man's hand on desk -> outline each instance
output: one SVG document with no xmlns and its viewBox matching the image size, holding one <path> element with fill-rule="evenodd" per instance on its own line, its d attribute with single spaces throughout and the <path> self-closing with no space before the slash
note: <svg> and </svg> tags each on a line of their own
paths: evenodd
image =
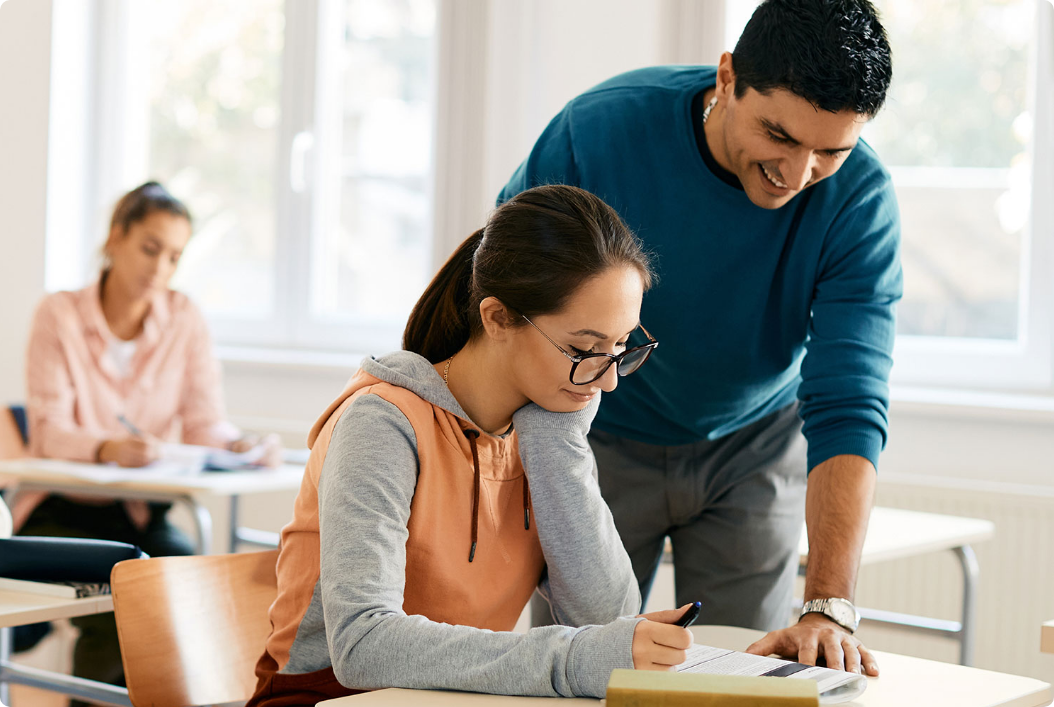
<svg viewBox="0 0 1054 707">
<path fill-rule="evenodd" d="M 791 627 L 771 632 L 747 648 L 746 652 L 763 656 L 774 653 L 807 665 L 815 665 L 818 657 L 822 655 L 828 668 L 860 673 L 862 665 L 865 674 L 873 677 L 878 675 L 879 671 L 877 663 L 873 656 L 860 641 L 840 626 L 821 614 L 804 615 L 797 624 Z"/>
</svg>

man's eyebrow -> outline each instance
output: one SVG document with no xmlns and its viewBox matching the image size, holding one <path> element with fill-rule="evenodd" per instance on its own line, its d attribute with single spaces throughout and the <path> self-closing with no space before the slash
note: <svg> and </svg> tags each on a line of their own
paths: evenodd
<svg viewBox="0 0 1054 707">
<path fill-rule="evenodd" d="M 788 133 L 781 125 L 765 118 L 759 118 L 759 121 L 764 128 L 778 135 L 786 141 L 795 145 L 801 145 L 801 142 Z M 824 148 L 819 151 L 830 153 L 846 152 L 855 148 L 855 142 L 853 145 L 830 148 Z"/>
</svg>

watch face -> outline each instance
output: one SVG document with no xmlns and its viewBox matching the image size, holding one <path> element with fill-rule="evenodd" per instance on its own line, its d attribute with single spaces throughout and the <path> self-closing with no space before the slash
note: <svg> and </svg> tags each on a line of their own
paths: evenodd
<svg viewBox="0 0 1054 707">
<path fill-rule="evenodd" d="M 858 618 L 854 609 L 848 602 L 836 599 L 829 602 L 828 612 L 835 621 L 843 626 L 852 628 L 856 626 L 858 622 Z"/>
</svg>

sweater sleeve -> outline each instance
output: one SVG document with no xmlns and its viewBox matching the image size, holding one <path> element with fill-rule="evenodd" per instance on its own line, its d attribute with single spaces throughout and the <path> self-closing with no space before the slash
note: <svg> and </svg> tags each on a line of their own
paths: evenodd
<svg viewBox="0 0 1054 707">
<path fill-rule="evenodd" d="M 852 205 L 836 218 L 829 233 L 814 294 L 799 395 L 808 447 L 808 469 L 838 455 L 851 454 L 868 458 L 876 468 L 887 438 L 889 390 L 888 385 L 895 331 L 895 306 L 902 294 L 902 274 L 899 251 L 900 235 L 899 214 L 892 185 L 887 175 L 880 182 L 872 184 L 852 200 Z"/>
<path fill-rule="evenodd" d="M 546 561 L 546 574 L 538 590 L 549 601 L 555 622 L 567 625 L 610 622 L 620 616 L 635 615 L 640 611 L 641 597 L 630 561 L 615 527 L 611 512 L 602 497 L 594 474 L 595 460 L 587 440 L 587 434 L 600 402 L 600 394 L 585 409 L 572 413 L 553 413 L 532 403 L 517 411 L 512 419 L 519 438 L 520 452 L 530 484 L 532 504 L 540 541 Z"/>
<path fill-rule="evenodd" d="M 498 205 L 525 190 L 544 184 L 565 184 L 578 186 L 580 179 L 575 161 L 572 131 L 572 119 L 573 103 L 569 103 L 562 111 L 553 118 L 536 142 L 528 156 L 514 173 L 497 198 Z"/>
<path fill-rule="evenodd" d="M 326 633 L 335 676 L 345 686 L 363 689 L 390 687 L 457 690 L 535 696 L 603 696 L 611 670 L 632 667 L 632 639 L 637 619 L 619 619 L 601 626 L 535 628 L 524 634 L 437 623 L 419 615 L 406 615 L 402 610 L 405 579 L 407 528 L 418 465 L 414 428 L 396 406 L 369 393 L 354 401 L 336 424 L 319 481 L 320 583 Z"/>
</svg>

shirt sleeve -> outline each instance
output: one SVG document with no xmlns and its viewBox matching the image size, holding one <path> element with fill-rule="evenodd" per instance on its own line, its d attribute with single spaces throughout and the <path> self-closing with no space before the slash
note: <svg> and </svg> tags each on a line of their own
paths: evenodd
<svg viewBox="0 0 1054 707">
<path fill-rule="evenodd" d="M 47 457 L 86 462 L 94 461 L 97 448 L 109 437 L 87 431 L 77 423 L 75 415 L 76 393 L 62 339 L 61 319 L 56 311 L 58 302 L 53 295 L 42 301 L 33 318 L 26 357 L 27 409 L 29 435 L 32 453 Z"/>
<path fill-rule="evenodd" d="M 218 447 L 224 447 L 239 437 L 240 431 L 226 420 L 220 365 L 214 353 L 211 336 L 204 316 L 192 303 L 187 302 L 186 316 L 191 318 L 187 345 L 183 393 L 179 412 L 183 427 L 183 439 L 184 443 Z"/>
<path fill-rule="evenodd" d="M 901 297 L 903 285 L 900 258 L 900 219 L 892 184 L 887 175 L 881 182 L 866 188 L 832 224 L 815 291 L 799 390 L 804 434 L 808 440 L 808 469 L 838 455 L 851 454 L 868 458 L 877 470 L 879 455 L 887 439 L 889 391 L 888 383 L 895 332 L 895 306 Z"/>
<path fill-rule="evenodd" d="M 561 112 L 554 117 L 536 142 L 527 158 L 516 170 L 497 198 L 498 206 L 522 191 L 544 184 L 565 184 L 579 186 L 580 177 L 575 163 L 572 130 L 573 103 L 569 103 Z"/>
<path fill-rule="evenodd" d="M 534 628 L 526 633 L 500 632 L 434 622 L 421 615 L 406 615 L 402 609 L 405 583 L 407 527 L 417 474 L 416 441 L 412 426 L 395 405 L 368 393 L 351 404 L 336 424 L 319 480 L 320 580 L 325 627 L 335 676 L 345 686 L 363 689 L 391 687 L 456 690 L 534 696 L 603 696 L 611 669 L 632 667 L 632 638 L 637 619 L 620 619 L 603 626 Z"/>
<path fill-rule="evenodd" d="M 532 403 L 518 410 L 513 417 L 521 454 L 530 485 L 532 503 L 540 541 L 546 561 L 546 572 L 538 590 L 550 604 L 554 620 L 564 625 L 600 624 L 640 612 L 641 596 L 630 560 L 616 529 L 610 510 L 602 497 L 594 472 L 596 462 L 586 437 L 602 396 L 598 395 L 585 409 L 572 413 L 553 413 Z"/>
</svg>

